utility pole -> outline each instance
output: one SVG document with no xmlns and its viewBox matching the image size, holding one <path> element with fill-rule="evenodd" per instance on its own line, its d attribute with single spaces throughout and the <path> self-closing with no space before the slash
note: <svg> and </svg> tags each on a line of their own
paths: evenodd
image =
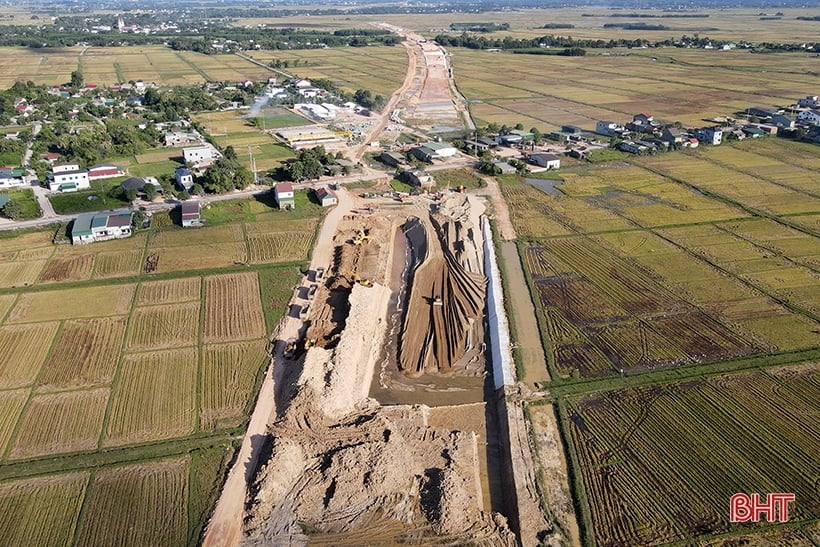
<svg viewBox="0 0 820 547">
<path fill-rule="evenodd" d="M 257 175 L 255 159 L 253 155 L 251 145 L 248 145 L 248 149 L 250 160 L 250 169 L 253 174 L 254 178 L 254 184 L 258 184 L 258 177 Z"/>
</svg>

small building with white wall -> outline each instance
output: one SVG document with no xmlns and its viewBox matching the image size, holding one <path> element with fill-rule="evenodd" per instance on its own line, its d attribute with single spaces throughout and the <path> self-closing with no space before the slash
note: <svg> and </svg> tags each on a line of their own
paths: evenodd
<svg viewBox="0 0 820 547">
<path fill-rule="evenodd" d="M 73 192 L 90 188 L 90 183 L 88 171 L 80 168 L 79 164 L 75 163 L 67 163 L 53 166 L 52 173 L 49 178 L 49 190 L 53 192 Z"/>
</svg>

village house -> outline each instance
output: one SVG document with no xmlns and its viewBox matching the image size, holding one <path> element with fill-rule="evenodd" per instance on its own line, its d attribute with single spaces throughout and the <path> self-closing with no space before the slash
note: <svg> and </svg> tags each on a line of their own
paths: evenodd
<svg viewBox="0 0 820 547">
<path fill-rule="evenodd" d="M 703 142 L 717 146 L 721 144 L 723 132 L 721 129 L 714 127 L 708 127 L 706 128 L 702 128 L 695 131 L 695 137 L 701 142 Z"/>
<path fill-rule="evenodd" d="M 95 242 L 128 237 L 132 235 L 132 213 L 128 212 L 121 213 L 90 213 L 81 215 L 74 220 L 71 230 L 71 240 L 74 245 L 91 243 Z"/>
<path fill-rule="evenodd" d="M 621 135 L 625 131 L 625 127 L 616 123 L 612 121 L 597 121 L 596 124 L 595 132 L 602 135 L 612 137 Z"/>
<path fill-rule="evenodd" d="M 189 147 L 183 148 L 183 157 L 186 164 L 198 164 L 209 163 L 214 160 L 213 149 L 207 146 L 200 146 L 196 147 Z"/>
<path fill-rule="evenodd" d="M 745 112 L 748 116 L 759 118 L 763 120 L 767 120 L 774 116 L 778 114 L 782 114 L 784 110 L 770 107 L 760 107 L 756 106 L 747 108 Z"/>
<path fill-rule="evenodd" d="M 435 185 L 435 181 L 432 176 L 428 175 L 420 170 L 415 170 L 405 172 L 405 176 L 409 184 L 420 187 L 431 187 Z"/>
<path fill-rule="evenodd" d="M 816 124 L 820 123 L 820 109 L 812 109 L 800 113 L 797 118 L 797 121 L 806 124 Z"/>
<path fill-rule="evenodd" d="M 653 115 L 646 113 L 640 113 L 633 116 L 633 120 L 625 127 L 629 130 L 645 133 L 653 133 L 660 127 L 659 123 L 655 121 Z"/>
<path fill-rule="evenodd" d="M 560 158 L 554 154 L 544 153 L 534 153 L 527 156 L 528 161 L 535 165 L 549 169 L 560 169 Z"/>
<path fill-rule="evenodd" d="M 562 125 L 560 130 L 551 132 L 549 136 L 552 139 L 561 142 L 566 142 L 570 141 L 577 142 L 584 140 L 583 135 L 583 130 L 579 127 L 572 125 Z"/>
<path fill-rule="evenodd" d="M 336 195 L 331 191 L 325 187 L 322 187 L 314 191 L 316 196 L 316 197 L 322 207 L 326 207 L 336 205 L 338 202 Z"/>
<path fill-rule="evenodd" d="M 49 176 L 49 190 L 53 192 L 73 192 L 90 188 L 90 183 L 87 169 L 80 169 L 79 164 L 75 163 L 53 165 L 52 172 Z"/>
<path fill-rule="evenodd" d="M 194 183 L 193 176 L 189 170 L 184 167 L 180 167 L 175 170 L 175 182 L 178 188 L 182 189 L 180 190 L 190 191 Z"/>
<path fill-rule="evenodd" d="M 665 142 L 669 145 L 678 145 L 683 143 L 684 137 L 682 130 L 677 128 L 673 126 L 669 126 L 664 129 L 660 139 Z"/>
<path fill-rule="evenodd" d="M 617 149 L 626 152 L 633 154 L 639 154 L 647 150 L 647 148 L 634 142 L 628 141 L 623 141 L 616 146 Z"/>
<path fill-rule="evenodd" d="M 456 148 L 446 143 L 428 142 L 411 149 L 411 153 L 420 160 L 426 162 L 430 163 L 435 159 L 444 159 L 456 156 L 458 152 Z"/>
<path fill-rule="evenodd" d="M 0 188 L 8 188 L 21 186 L 25 184 L 24 173 L 23 169 L 3 168 L 0 171 Z"/>
<path fill-rule="evenodd" d="M 397 152 L 383 151 L 378 158 L 380 162 L 391 167 L 398 167 L 407 162 L 402 154 Z"/>
<path fill-rule="evenodd" d="M 164 137 L 165 147 L 181 147 L 199 144 L 202 142 L 199 134 L 197 133 L 185 131 L 170 131 L 165 133 Z"/>
<path fill-rule="evenodd" d="M 779 128 L 783 129 L 787 129 L 794 128 L 796 122 L 787 116 L 778 114 L 773 116 L 770 121 L 771 124 Z"/>
<path fill-rule="evenodd" d="M 182 227 L 186 227 L 201 226 L 202 224 L 200 202 L 196 200 L 188 200 L 181 203 L 181 223 Z"/>
<path fill-rule="evenodd" d="M 798 107 L 807 108 L 815 108 L 820 107 L 820 99 L 816 96 L 809 95 L 804 98 L 799 99 L 797 103 Z"/>
<path fill-rule="evenodd" d="M 98 164 L 88 168 L 88 177 L 90 181 L 122 176 L 126 173 L 121 168 L 115 165 L 109 164 Z"/>
<path fill-rule="evenodd" d="M 513 166 L 505 161 L 496 161 L 492 164 L 497 170 L 497 172 L 503 175 L 509 174 L 513 174 L 517 173 L 517 169 Z"/>
<path fill-rule="evenodd" d="M 295 199 L 294 190 L 292 184 L 287 182 L 279 182 L 274 187 L 274 198 L 279 209 L 287 210 L 295 208 Z"/>
</svg>

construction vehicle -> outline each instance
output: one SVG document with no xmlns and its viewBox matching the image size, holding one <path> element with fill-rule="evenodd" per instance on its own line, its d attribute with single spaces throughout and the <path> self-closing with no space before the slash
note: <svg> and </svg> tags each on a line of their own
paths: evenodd
<svg viewBox="0 0 820 547">
<path fill-rule="evenodd" d="M 295 338 L 291 338 L 287 340 L 283 354 L 285 359 L 291 359 L 295 356 L 297 345 L 298 340 Z"/>
<path fill-rule="evenodd" d="M 433 299 L 432 305 L 435 306 L 443 306 L 443 301 L 441 295 L 435 295 Z"/>
<path fill-rule="evenodd" d="M 308 292 L 308 297 L 309 301 L 314 299 L 318 289 L 318 285 L 316 284 L 311 284 L 311 285 Z"/>
<path fill-rule="evenodd" d="M 374 285 L 373 284 L 370 280 L 361 278 L 360 274 L 354 273 L 351 276 L 352 281 L 366 287 L 371 287 Z"/>
<path fill-rule="evenodd" d="M 371 240 L 371 236 L 367 234 L 365 230 L 359 230 L 357 236 L 351 241 L 355 245 L 361 245 L 363 242 Z"/>
</svg>

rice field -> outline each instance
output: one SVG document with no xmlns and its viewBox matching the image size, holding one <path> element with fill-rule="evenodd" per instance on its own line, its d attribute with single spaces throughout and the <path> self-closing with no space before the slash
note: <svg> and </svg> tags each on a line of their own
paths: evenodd
<svg viewBox="0 0 820 547">
<path fill-rule="evenodd" d="M 38 391 L 50 391 L 110 384 L 118 367 L 122 343 L 125 336 L 127 320 L 126 316 L 119 317 L 80 319 L 65 321 L 55 342 L 54 348 L 38 379 Z"/>
<path fill-rule="evenodd" d="M 79 514 L 82 506 L 84 493 L 89 480 L 89 473 L 72 473 L 63 475 L 40 477 L 9 482 L 0 483 L 0 513 L 3 517 L 0 521 L 0 535 L 6 545 L 25 545 L 42 547 L 63 546 L 67 547 L 74 544 L 74 535 Z"/>
<path fill-rule="evenodd" d="M 59 324 L 55 322 L 21 325 L 12 325 L 0 327 L 0 383 L 6 390 L 31 385 L 39 372 L 47 356 L 58 328 Z"/>
<path fill-rule="evenodd" d="M 817 78 L 811 74 L 811 56 L 803 53 L 751 56 L 746 50 L 720 51 L 674 49 L 654 50 L 589 50 L 586 57 L 539 56 L 450 48 L 456 80 L 462 92 L 471 103 L 471 112 L 479 125 L 491 122 L 510 125 L 520 122 L 527 128 L 536 127 L 545 133 L 569 124 L 593 130 L 596 120 L 613 120 L 624 124 L 637 112 L 648 112 L 667 124 L 678 121 L 688 125 L 702 125 L 703 119 L 732 113 L 759 104 L 790 104 L 817 87 Z M 550 34 L 579 36 L 576 30 L 552 31 L 541 29 L 542 34 Z M 779 74 L 775 82 L 767 76 L 772 73 Z"/>
<path fill-rule="evenodd" d="M 112 391 L 110 413 L 103 439 L 103 446 L 117 446 L 185 436 L 194 433 L 196 421 L 196 399 L 197 355 L 196 347 L 125 355 L 118 380 Z"/>
<path fill-rule="evenodd" d="M 211 430 L 221 427 L 236 427 L 242 422 L 253 389 L 262 364 L 270 360 L 264 341 L 248 341 L 221 345 L 208 345 L 203 348 L 203 363 L 200 383 L 201 399 L 200 421 L 202 429 Z"/>
<path fill-rule="evenodd" d="M 171 306 L 163 305 L 137 308 L 132 312 L 126 345 L 126 351 L 142 351 L 173 347 L 196 345 L 198 339 L 200 308 L 198 300 L 193 302 L 177 303 Z"/>
<path fill-rule="evenodd" d="M 135 284 L 117 285 L 115 290 L 108 286 L 96 286 L 21 294 L 5 323 L 22 323 L 102 316 L 117 315 L 128 313 L 134 293 Z"/>
<path fill-rule="evenodd" d="M 205 308 L 203 341 L 208 342 L 223 342 L 257 338 L 264 335 L 265 324 L 261 306 L 258 278 L 256 273 L 240 273 L 206 277 L 205 282 Z"/>
<path fill-rule="evenodd" d="M 799 501 L 791 507 L 790 523 L 811 523 L 820 512 L 820 497 L 815 486 L 818 475 L 818 409 L 809 402 L 820 396 L 816 364 L 626 389 L 608 391 L 575 398 L 568 406 L 564 423 L 573 442 L 573 451 L 585 494 L 582 502 L 591 512 L 591 534 L 598 545 L 665 543 L 718 534 L 752 532 L 747 526 L 728 522 L 728 497 L 737 492 L 793 491 Z M 760 524 L 754 528 L 754 544 L 781 534 L 772 525 Z M 806 539 L 798 529 L 788 533 L 804 543 Z"/>
<path fill-rule="evenodd" d="M 138 289 L 136 304 L 142 306 L 148 305 L 171 304 L 181 302 L 198 301 L 200 297 L 201 278 L 195 277 L 163 281 L 150 281 L 141 283 Z"/>
<path fill-rule="evenodd" d="M 9 459 L 20 459 L 61 453 L 90 451 L 97 448 L 109 395 L 108 387 L 86 391 L 75 391 L 60 393 L 39 395 L 32 398 L 19 424 L 20 431 L 9 454 Z"/>
<path fill-rule="evenodd" d="M 77 540 L 79 544 L 93 546 L 126 545 L 184 545 L 187 541 L 188 515 L 187 509 L 188 493 L 189 457 L 132 465 L 98 471 L 92 482 L 82 521 L 79 526 Z"/>
</svg>

